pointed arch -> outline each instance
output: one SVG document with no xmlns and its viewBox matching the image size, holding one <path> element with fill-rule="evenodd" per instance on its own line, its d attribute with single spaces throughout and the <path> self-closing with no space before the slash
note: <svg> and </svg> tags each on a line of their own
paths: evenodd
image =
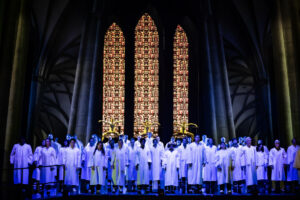
<svg viewBox="0 0 300 200">
<path fill-rule="evenodd" d="M 148 13 L 145 13 L 140 19 L 135 29 L 135 81 L 134 86 L 135 90 L 134 97 L 134 131 L 135 133 L 144 131 L 141 125 L 146 119 L 152 122 L 158 122 L 159 108 L 159 59 L 158 61 L 159 53 L 159 36 L 156 25 L 151 17 Z M 154 132 L 157 133 L 158 131 L 157 127 L 155 127 Z"/>
<path fill-rule="evenodd" d="M 124 133 L 124 119 L 125 97 L 125 39 L 122 31 L 120 27 L 114 22 L 108 29 L 105 35 L 104 39 L 103 62 L 103 108 L 102 119 L 107 120 L 113 119 L 119 121 L 120 131 L 122 133 Z M 104 133 L 109 129 L 109 125 L 103 123 L 102 130 Z"/>
<path fill-rule="evenodd" d="M 189 72 L 188 68 L 189 64 L 189 45 L 187 36 L 183 28 L 179 24 L 176 29 L 174 37 L 173 50 L 173 62 L 174 66 L 173 79 L 173 107 L 173 123 L 181 123 L 184 121 L 189 122 L 189 115 L 188 106 L 189 108 L 188 90 L 189 86 L 188 81 Z"/>
</svg>

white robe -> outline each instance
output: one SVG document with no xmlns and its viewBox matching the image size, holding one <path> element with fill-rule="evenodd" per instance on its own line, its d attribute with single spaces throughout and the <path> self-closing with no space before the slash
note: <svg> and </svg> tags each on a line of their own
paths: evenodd
<svg viewBox="0 0 300 200">
<path fill-rule="evenodd" d="M 114 182 L 114 185 L 123 186 L 125 185 L 125 169 L 128 164 L 128 158 L 126 146 L 125 148 L 124 146 L 120 149 L 119 147 L 115 147 L 112 153 L 111 164 L 112 165 L 114 166 L 115 173 L 113 173 L 112 178 Z"/>
<path fill-rule="evenodd" d="M 203 177 L 203 181 L 216 181 L 217 179 L 217 172 L 215 164 L 217 149 L 217 148 L 214 144 L 212 147 L 208 146 L 205 146 L 206 162 L 206 164 L 204 168 Z"/>
<path fill-rule="evenodd" d="M 33 155 L 33 161 L 36 162 L 36 167 L 33 171 L 32 178 L 38 181 L 40 181 L 40 168 L 37 167 L 40 166 L 42 164 L 41 153 L 41 152 L 43 148 L 42 146 L 38 146 L 38 148 L 37 146 Z"/>
<path fill-rule="evenodd" d="M 89 181 L 91 177 L 91 168 L 88 167 L 88 164 L 92 158 L 94 152 L 96 147 L 96 143 L 94 146 L 90 146 L 90 144 L 88 144 L 84 149 L 82 155 L 82 161 L 84 161 L 84 166 L 82 168 L 81 175 L 81 179 L 86 180 L 88 180 Z"/>
<path fill-rule="evenodd" d="M 61 147 L 59 151 L 59 155 L 57 156 L 58 160 L 58 163 L 56 164 L 60 165 L 64 165 L 63 161 L 66 151 L 68 147 Z M 59 180 L 62 181 L 64 180 L 64 176 L 65 172 L 64 173 L 64 168 L 63 166 L 59 166 Z"/>
<path fill-rule="evenodd" d="M 232 174 L 231 170 L 232 160 L 232 151 L 229 149 L 223 149 L 225 150 L 220 149 L 220 150 L 216 152 L 215 161 L 215 166 L 217 169 L 217 179 L 218 185 L 226 184 L 228 183 L 232 183 Z"/>
<path fill-rule="evenodd" d="M 90 179 L 90 185 L 105 185 L 106 174 L 107 162 L 107 156 L 100 151 L 96 149 L 95 154 L 92 154 L 90 159 L 89 160 L 88 164 L 87 162 L 87 167 L 90 168 L 91 172 Z M 91 168 L 94 167 L 94 170 Z"/>
<path fill-rule="evenodd" d="M 136 151 L 137 147 L 134 146 L 133 149 L 130 144 L 128 147 L 128 167 L 126 176 L 126 180 L 131 181 L 135 181 L 137 176 L 136 168 L 135 167 Z"/>
<path fill-rule="evenodd" d="M 187 163 L 188 157 L 190 152 L 189 152 L 190 150 L 187 144 L 186 148 L 185 149 L 183 145 L 182 145 L 176 150 L 178 150 L 180 158 L 179 160 L 180 164 L 179 171 L 179 177 L 182 178 L 186 178 L 187 176 L 188 168 Z"/>
<path fill-rule="evenodd" d="M 149 183 L 149 174 L 150 172 L 148 164 L 150 161 L 150 163 L 152 162 L 151 158 L 151 154 L 149 149 L 145 146 L 143 150 L 140 146 L 137 150 L 136 159 L 136 163 L 134 164 L 138 165 L 137 176 L 137 185 L 148 185 Z"/>
<path fill-rule="evenodd" d="M 280 148 L 280 150 L 275 149 L 277 148 L 272 148 L 269 154 L 269 165 L 272 166 L 273 166 L 271 177 L 271 180 L 274 181 L 285 181 L 285 175 L 284 168 L 284 164 L 286 164 L 286 160 L 287 156 L 285 150 L 282 148 Z"/>
<path fill-rule="evenodd" d="M 31 146 L 28 144 L 21 145 L 19 144 L 15 144 L 10 155 L 10 163 L 14 165 L 14 168 L 26 168 L 30 166 L 28 165 L 33 163 L 32 162 L 33 156 Z M 27 169 L 23 169 L 25 170 L 14 170 L 14 184 L 28 184 L 29 174 L 29 170 Z"/>
<path fill-rule="evenodd" d="M 113 170 L 111 167 L 111 162 L 113 151 L 109 145 L 105 150 L 107 158 L 107 179 L 108 181 L 112 181 L 112 177 L 113 171 L 114 171 L 114 176 L 115 174 L 115 169 Z"/>
<path fill-rule="evenodd" d="M 73 148 L 69 147 L 66 150 L 64 158 L 65 172 L 65 185 L 79 186 L 79 170 L 76 169 L 79 169 L 81 166 L 81 150 L 76 147 Z"/>
<path fill-rule="evenodd" d="M 242 168 L 242 165 L 245 165 L 244 162 L 243 150 L 243 146 L 238 145 L 240 146 L 236 147 L 231 147 L 233 163 L 234 170 L 232 171 L 232 175 L 233 181 L 238 181 L 245 180 L 245 172 Z"/>
<path fill-rule="evenodd" d="M 298 181 L 298 173 L 296 168 L 294 168 L 294 164 L 297 151 L 300 149 L 300 146 L 297 145 L 296 147 L 293 145 L 292 145 L 288 147 L 287 152 L 287 163 L 288 167 L 287 174 L 287 181 Z"/>
<path fill-rule="evenodd" d="M 56 152 L 54 148 L 50 146 L 51 147 L 44 147 L 41 152 L 41 165 L 44 166 L 45 166 L 57 165 Z M 56 172 L 57 174 L 56 166 L 52 167 L 42 167 L 41 170 L 41 183 L 47 183 L 54 184 L 55 180 Z"/>
<path fill-rule="evenodd" d="M 163 165 L 165 169 L 165 186 L 178 186 L 178 185 L 179 173 L 178 175 L 180 165 L 179 163 L 180 157 L 179 153 L 177 150 L 173 150 L 172 152 L 169 150 L 165 152 L 163 161 Z"/>
<path fill-rule="evenodd" d="M 260 152 L 256 152 L 256 164 L 257 170 L 256 168 L 257 176 L 257 180 L 265 180 L 269 179 L 267 177 L 267 168 L 266 168 L 268 164 L 268 156 L 266 152 L 258 151 Z"/>
<path fill-rule="evenodd" d="M 163 148 L 162 148 L 158 146 L 155 148 L 153 145 L 150 149 L 152 163 L 151 167 L 152 179 L 154 181 L 159 181 L 160 179 L 162 165 L 163 155 L 164 157 L 164 152 Z"/>
<path fill-rule="evenodd" d="M 256 165 L 256 148 L 253 146 L 247 147 L 249 146 L 244 146 L 243 149 L 243 155 L 242 162 L 243 160 L 242 166 L 245 166 L 246 185 L 249 186 L 258 184 L 257 183 Z"/>
<path fill-rule="evenodd" d="M 194 185 L 198 185 L 202 184 L 203 168 L 203 164 L 206 163 L 205 151 L 205 147 L 201 143 L 197 144 L 194 142 L 189 145 L 189 150 L 190 148 L 187 164 L 192 164 L 192 166 L 190 167 L 188 167 L 188 184 Z"/>
</svg>

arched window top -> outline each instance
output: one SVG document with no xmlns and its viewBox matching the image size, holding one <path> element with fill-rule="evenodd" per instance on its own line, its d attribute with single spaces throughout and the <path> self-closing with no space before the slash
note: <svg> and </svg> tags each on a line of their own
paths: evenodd
<svg viewBox="0 0 300 200">
<path fill-rule="evenodd" d="M 189 122 L 188 115 L 189 115 L 188 108 L 189 103 L 188 94 L 188 79 L 189 69 L 188 71 L 189 62 L 188 47 L 189 45 L 187 36 L 183 28 L 179 25 L 178 25 L 175 32 L 174 39 L 173 53 L 174 69 L 173 77 L 174 85 L 173 92 L 174 90 L 173 97 L 173 101 L 174 105 L 173 109 L 173 122 L 176 123 Z"/>
<path fill-rule="evenodd" d="M 105 35 L 104 41 L 103 62 L 103 120 L 109 121 L 113 119 L 121 122 L 119 124 L 121 133 L 124 133 L 124 124 L 125 90 L 125 39 L 122 31 L 120 27 L 114 22 L 108 29 Z M 109 124 L 103 124 L 103 132 L 106 132 L 109 128 Z"/>
</svg>

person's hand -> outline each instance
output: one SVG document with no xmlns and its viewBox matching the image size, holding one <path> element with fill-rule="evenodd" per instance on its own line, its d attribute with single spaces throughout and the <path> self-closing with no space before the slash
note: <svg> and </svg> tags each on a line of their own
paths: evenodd
<svg viewBox="0 0 300 200">
<path fill-rule="evenodd" d="M 273 164 L 272 166 L 271 164 L 270 167 L 273 171 L 274 167 Z"/>
<path fill-rule="evenodd" d="M 202 166 L 205 167 L 206 163 L 203 163 Z"/>
<path fill-rule="evenodd" d="M 50 167 L 50 169 L 52 172 L 55 168 L 54 167 Z"/>
<path fill-rule="evenodd" d="M 234 171 L 235 167 L 233 166 L 231 166 L 231 170 Z"/>
<path fill-rule="evenodd" d="M 93 166 L 90 168 L 94 171 L 95 170 L 95 166 Z"/>
<path fill-rule="evenodd" d="M 192 167 L 192 163 L 191 163 L 187 165 L 189 166 L 187 167 L 191 168 Z"/>
<path fill-rule="evenodd" d="M 258 169 L 258 166 L 256 166 L 256 169 Z"/>
<path fill-rule="evenodd" d="M 151 162 L 148 162 L 148 168 L 151 169 Z"/>
<path fill-rule="evenodd" d="M 107 170 L 107 168 L 105 167 L 103 167 L 103 170 Z"/>
<path fill-rule="evenodd" d="M 80 169 L 80 167 L 77 167 L 76 170 L 79 171 Z"/>
<path fill-rule="evenodd" d="M 81 163 L 81 166 L 84 167 L 85 166 L 85 162 L 84 159 Z"/>
<path fill-rule="evenodd" d="M 245 166 L 241 166 L 241 170 L 245 170 L 247 168 Z"/>
<path fill-rule="evenodd" d="M 137 163 L 136 168 L 137 171 L 139 167 L 139 166 Z"/>
<path fill-rule="evenodd" d="M 222 170 L 221 166 L 218 166 L 217 169 L 218 171 L 222 171 Z"/>
</svg>

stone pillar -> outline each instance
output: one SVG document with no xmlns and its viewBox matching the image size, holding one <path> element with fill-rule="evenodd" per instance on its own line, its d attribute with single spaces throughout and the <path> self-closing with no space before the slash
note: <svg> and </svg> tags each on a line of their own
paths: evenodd
<svg viewBox="0 0 300 200">
<path fill-rule="evenodd" d="M 299 83 L 299 61 L 296 54 L 297 50 L 299 50 L 299 21 L 293 18 L 299 18 L 299 9 L 298 4 L 294 1 L 289 1 L 275 0 L 275 15 L 272 24 L 272 32 L 273 48 L 275 81 L 277 92 L 279 115 L 279 136 L 283 143 L 284 144 L 288 145 L 293 137 L 298 136 L 299 140 L 299 132 L 300 124 L 299 117 L 300 110 L 299 105 L 300 95 L 298 91 Z"/>
<path fill-rule="evenodd" d="M 96 44 L 96 38 L 97 18 L 92 12 L 87 18 L 85 24 L 80 45 L 80 49 L 77 66 L 72 100 L 70 113 L 70 117 L 68 127 L 68 132 L 72 135 L 76 135 L 84 144 L 86 141 L 86 134 L 88 117 L 89 109 L 90 91 L 91 87 L 92 72 L 94 63 L 94 55 Z"/>
<path fill-rule="evenodd" d="M 29 8 L 30 2 L 29 0 L 23 0 L 20 4 L 20 10 L 18 16 L 17 31 L 14 54 L 12 68 L 12 72 L 9 93 L 9 98 L 7 118 L 5 136 L 4 151 L 4 155 L 3 168 L 7 168 L 9 164 L 9 155 L 12 148 L 13 144 L 17 142 L 21 134 L 21 130 L 20 129 L 22 117 L 23 107 L 24 87 L 25 83 L 26 69 L 28 50 L 29 39 L 30 25 L 30 12 Z M 4 173 L 2 179 L 3 181 L 7 180 L 6 173 Z"/>
</svg>

